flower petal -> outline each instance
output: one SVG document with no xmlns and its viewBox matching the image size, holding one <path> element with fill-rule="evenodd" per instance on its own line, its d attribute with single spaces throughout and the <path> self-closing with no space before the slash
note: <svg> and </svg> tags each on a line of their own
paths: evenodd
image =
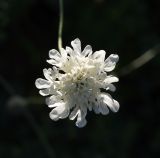
<svg viewBox="0 0 160 158">
<path fill-rule="evenodd" d="M 48 96 L 50 94 L 50 90 L 48 89 L 43 89 L 39 91 L 39 94 L 43 96 Z"/>
<path fill-rule="evenodd" d="M 99 112 L 103 114 L 103 115 L 107 115 L 109 112 L 109 110 L 107 106 L 104 102 L 101 102 L 99 106 Z"/>
<path fill-rule="evenodd" d="M 56 79 L 59 73 L 59 71 L 57 67 L 53 66 L 51 73 L 52 79 L 52 81 Z"/>
<path fill-rule="evenodd" d="M 98 60 L 96 61 L 103 62 L 104 61 L 106 52 L 103 50 L 98 51 L 94 52 L 93 57 L 93 59 Z"/>
<path fill-rule="evenodd" d="M 113 99 L 114 103 L 114 111 L 117 112 L 118 111 L 120 106 L 118 102 L 117 101 Z"/>
<path fill-rule="evenodd" d="M 68 55 L 68 56 L 73 57 L 75 56 L 75 54 L 71 48 L 70 47 L 66 47 L 66 51 Z"/>
<path fill-rule="evenodd" d="M 57 61 L 59 61 L 61 57 L 60 53 L 56 50 L 54 49 L 53 49 L 49 51 L 49 57 Z"/>
<path fill-rule="evenodd" d="M 76 126 L 80 128 L 83 128 L 87 123 L 86 119 L 85 118 L 81 120 L 77 120 L 76 122 Z"/>
<path fill-rule="evenodd" d="M 59 61 L 57 61 L 52 59 L 51 59 L 46 61 L 48 62 L 48 63 L 55 66 L 59 67 L 63 64 Z"/>
<path fill-rule="evenodd" d="M 50 81 L 52 81 L 52 76 L 51 78 L 52 71 L 53 70 L 49 68 L 47 71 L 47 69 L 43 69 L 43 73 L 46 79 Z"/>
<path fill-rule="evenodd" d="M 94 104 L 93 109 L 96 114 L 99 114 L 100 113 L 99 109 L 97 105 L 95 105 Z"/>
<path fill-rule="evenodd" d="M 117 89 L 116 88 L 113 84 L 109 84 L 109 86 L 108 84 L 106 90 L 109 90 L 113 92 Z"/>
<path fill-rule="evenodd" d="M 75 107 L 71 113 L 70 114 L 69 118 L 70 120 L 74 120 L 78 114 L 79 107 Z"/>
<path fill-rule="evenodd" d="M 120 81 L 118 80 L 120 79 L 114 76 L 110 75 L 106 77 L 104 81 L 105 84 L 109 84 L 112 83 Z"/>
<path fill-rule="evenodd" d="M 55 95 L 53 95 L 47 98 L 46 99 L 46 103 L 49 107 L 53 108 L 53 104 L 54 104 L 61 101 L 60 97 Z M 55 107 L 55 106 L 54 105 L 54 107 Z"/>
<path fill-rule="evenodd" d="M 82 55 L 86 56 L 90 56 L 92 53 L 92 47 L 89 45 L 87 45 L 84 49 L 82 53 Z"/>
<path fill-rule="evenodd" d="M 52 84 L 48 81 L 41 78 L 38 78 L 35 82 L 35 84 L 38 89 L 49 88 L 51 85 Z"/>
<path fill-rule="evenodd" d="M 112 99 L 112 98 L 109 94 L 105 94 L 103 95 L 104 99 L 104 103 L 106 103 L 109 108 L 114 112 L 117 112 L 119 108 L 119 104 L 116 100 Z"/>
<path fill-rule="evenodd" d="M 108 72 L 112 71 L 115 67 L 115 66 L 119 59 L 119 56 L 116 54 L 111 54 L 105 61 L 104 70 Z"/>
<path fill-rule="evenodd" d="M 99 114 L 100 113 L 99 108 L 99 102 L 97 101 L 97 97 L 93 105 L 93 109 L 96 114 Z"/>
<path fill-rule="evenodd" d="M 58 113 L 56 108 L 52 110 L 49 114 L 50 118 L 55 121 L 59 120 L 59 113 Z"/>
<path fill-rule="evenodd" d="M 63 114 L 62 112 L 59 118 L 62 119 L 67 118 L 69 114 L 70 110 L 69 112 L 69 109 L 66 108 L 63 112 Z"/>
<path fill-rule="evenodd" d="M 100 94 L 99 96 L 98 94 L 97 101 L 98 99 L 97 104 L 97 108 L 99 109 L 96 109 L 98 112 L 104 115 L 107 115 L 109 112 L 109 110 L 106 103 L 104 101 L 105 94 Z"/>
<path fill-rule="evenodd" d="M 62 56 L 60 61 L 62 64 L 64 66 L 67 60 L 67 52 L 64 48 L 60 48 L 60 51 Z"/>
<path fill-rule="evenodd" d="M 51 111 L 49 115 L 51 119 L 57 121 L 58 119 L 62 119 L 67 117 L 69 113 L 68 109 L 67 109 L 65 104 L 67 103 L 56 103 L 56 108 L 55 108 Z"/>
<path fill-rule="evenodd" d="M 80 54 L 81 50 L 81 42 L 77 37 L 75 40 L 71 42 L 71 44 L 75 52 L 76 53 Z"/>
<path fill-rule="evenodd" d="M 81 128 L 85 126 L 87 122 L 85 118 L 87 113 L 87 109 L 85 108 L 81 109 L 80 110 L 79 108 L 78 113 L 76 124 L 77 127 Z"/>
</svg>

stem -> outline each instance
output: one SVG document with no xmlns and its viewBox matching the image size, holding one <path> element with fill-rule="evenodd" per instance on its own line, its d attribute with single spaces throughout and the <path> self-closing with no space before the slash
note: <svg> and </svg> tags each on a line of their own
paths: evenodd
<svg viewBox="0 0 160 158">
<path fill-rule="evenodd" d="M 120 76 L 124 76 L 129 74 L 135 70 L 141 67 L 147 63 L 157 55 L 160 53 L 160 44 L 158 44 L 158 45 L 154 47 L 151 49 L 150 49 L 141 55 L 141 56 L 134 60 L 126 66 L 120 70 L 119 74 Z"/>
<path fill-rule="evenodd" d="M 63 23 L 63 0 L 59 0 L 59 13 L 60 11 L 59 20 L 59 24 L 58 37 L 58 46 L 59 52 L 62 47 L 62 37 Z"/>
</svg>

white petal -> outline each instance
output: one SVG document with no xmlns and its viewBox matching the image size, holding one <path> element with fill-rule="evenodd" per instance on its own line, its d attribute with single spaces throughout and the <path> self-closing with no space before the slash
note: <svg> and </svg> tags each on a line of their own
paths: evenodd
<svg viewBox="0 0 160 158">
<path fill-rule="evenodd" d="M 51 85 L 52 84 L 48 81 L 41 78 L 38 78 L 35 82 L 35 84 L 38 89 L 49 88 Z"/>
<path fill-rule="evenodd" d="M 113 84 L 109 84 L 109 86 L 108 84 L 106 90 L 109 90 L 113 92 L 117 89 L 116 88 Z"/>
<path fill-rule="evenodd" d="M 82 55 L 86 56 L 90 56 L 92 53 L 92 47 L 89 45 L 87 45 L 84 49 L 82 53 Z"/>
<path fill-rule="evenodd" d="M 60 117 L 62 119 L 68 116 L 69 113 L 66 107 L 65 103 L 55 103 L 57 104 L 56 108 L 53 109 L 50 113 L 51 114 L 49 114 L 51 119 L 57 121 Z"/>
<path fill-rule="evenodd" d="M 58 62 L 54 60 L 50 59 L 51 60 L 47 60 L 48 63 L 52 65 L 56 65 Z"/>
<path fill-rule="evenodd" d="M 99 108 L 98 102 L 96 105 L 96 102 L 93 106 L 93 109 L 96 114 L 99 114 L 100 113 Z"/>
<path fill-rule="evenodd" d="M 70 47 L 66 47 L 66 51 L 69 56 L 75 56 L 75 54 L 74 54 L 72 49 Z"/>
<path fill-rule="evenodd" d="M 62 54 L 61 61 L 60 59 L 61 64 L 60 67 L 62 64 L 64 67 L 67 60 L 67 56 L 68 58 L 67 53 L 67 52 L 64 48 L 60 48 L 61 56 Z"/>
<path fill-rule="evenodd" d="M 46 99 L 46 104 L 50 107 L 54 107 L 52 105 L 60 101 L 60 97 L 53 95 L 47 98 Z"/>
<path fill-rule="evenodd" d="M 43 69 L 43 72 L 46 79 L 50 81 L 52 80 L 52 79 L 51 75 L 52 71 L 49 67 L 48 71 L 47 69 Z"/>
<path fill-rule="evenodd" d="M 100 113 L 104 115 L 107 115 L 109 112 L 109 110 L 106 103 L 104 101 L 104 95 L 106 94 L 100 94 L 97 99 L 98 99 L 97 103 L 96 106 L 97 104 L 97 109 L 96 110 Z"/>
<path fill-rule="evenodd" d="M 116 113 L 118 111 L 120 106 L 118 102 L 117 101 L 113 99 L 114 103 L 114 108 Z"/>
<path fill-rule="evenodd" d="M 117 112 L 119 108 L 119 103 L 117 101 L 113 100 L 111 96 L 109 94 L 105 94 L 104 96 L 103 94 L 104 99 L 104 103 L 106 103 L 109 108 L 114 112 Z"/>
<path fill-rule="evenodd" d="M 76 124 L 77 127 L 81 128 L 85 126 L 87 122 L 85 118 L 87 113 L 87 109 L 85 108 L 80 109 L 78 110 L 78 114 Z"/>
<path fill-rule="evenodd" d="M 63 48 L 60 48 L 60 53 L 61 51 L 62 58 L 66 59 L 67 55 L 67 51 Z"/>
<path fill-rule="evenodd" d="M 57 73 L 58 75 L 58 71 L 57 67 L 53 66 L 52 73 L 52 78 L 57 78 L 55 77 L 56 75 Z"/>
<path fill-rule="evenodd" d="M 71 52 L 73 51 L 70 47 L 66 46 L 66 51 L 69 55 L 70 53 Z"/>
<path fill-rule="evenodd" d="M 61 61 L 56 61 L 52 59 L 51 60 L 47 60 L 48 63 L 55 66 L 59 67 L 63 66 L 62 65 Z"/>
<path fill-rule="evenodd" d="M 85 118 L 87 114 L 87 107 L 82 107 L 81 110 L 81 118 Z"/>
<path fill-rule="evenodd" d="M 59 115 L 57 111 L 58 110 L 53 109 L 49 114 L 50 118 L 55 121 L 59 120 Z"/>
<path fill-rule="evenodd" d="M 112 71 L 115 67 L 115 66 L 119 59 L 119 56 L 116 54 L 111 54 L 105 61 L 104 70 L 108 72 Z"/>
<path fill-rule="evenodd" d="M 56 60 L 57 61 L 59 61 L 61 57 L 60 53 L 56 50 L 54 49 L 53 49 L 49 51 L 49 57 Z"/>
<path fill-rule="evenodd" d="M 85 118 L 76 122 L 76 126 L 80 128 L 83 128 L 87 123 L 86 119 Z"/>
<path fill-rule="evenodd" d="M 55 104 L 48 105 L 49 108 L 53 108 L 57 107 L 57 106 L 56 102 Z"/>
<path fill-rule="evenodd" d="M 48 96 L 50 94 L 50 90 L 48 89 L 43 89 L 39 91 L 39 94 L 43 96 Z"/>
<path fill-rule="evenodd" d="M 107 115 L 109 112 L 109 110 L 106 103 L 104 101 L 104 96 L 102 95 L 100 95 L 98 99 L 99 104 L 98 107 L 98 111 L 104 115 Z"/>
<path fill-rule="evenodd" d="M 105 85 L 107 83 L 108 84 L 116 82 L 120 81 L 118 80 L 120 79 L 114 76 L 110 75 L 109 77 L 108 75 L 104 81 Z"/>
<path fill-rule="evenodd" d="M 70 120 L 74 120 L 78 114 L 78 112 L 79 108 L 77 107 L 76 106 L 70 114 L 69 118 Z"/>
<path fill-rule="evenodd" d="M 77 37 L 75 40 L 71 42 L 71 44 L 75 52 L 76 53 L 80 54 L 81 50 L 81 42 Z"/>
<path fill-rule="evenodd" d="M 107 115 L 109 112 L 109 110 L 106 104 L 102 102 L 101 102 L 99 106 L 99 112 L 103 114 L 103 115 Z"/>
<path fill-rule="evenodd" d="M 93 59 L 98 60 L 96 61 L 103 62 L 104 61 L 106 52 L 103 50 L 98 51 L 94 52 L 93 57 Z"/>
<path fill-rule="evenodd" d="M 69 114 L 69 110 L 67 108 L 63 111 L 64 112 L 60 114 L 60 119 L 62 119 L 67 118 Z"/>
</svg>

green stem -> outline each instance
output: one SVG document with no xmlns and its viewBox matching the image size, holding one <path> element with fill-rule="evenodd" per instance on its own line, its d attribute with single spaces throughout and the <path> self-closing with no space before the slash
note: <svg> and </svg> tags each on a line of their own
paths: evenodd
<svg viewBox="0 0 160 158">
<path fill-rule="evenodd" d="M 150 49 L 144 53 L 139 57 L 134 60 L 126 66 L 120 70 L 119 74 L 118 72 L 119 76 L 124 76 L 129 74 L 135 70 L 141 67 L 147 63 L 151 60 L 157 55 L 160 53 L 160 44 L 157 44 L 156 46 L 151 49 Z"/>
<path fill-rule="evenodd" d="M 59 13 L 60 11 L 59 20 L 59 24 L 58 37 L 58 46 L 59 52 L 61 47 L 62 49 L 62 37 L 63 23 L 63 0 L 59 0 Z"/>
</svg>

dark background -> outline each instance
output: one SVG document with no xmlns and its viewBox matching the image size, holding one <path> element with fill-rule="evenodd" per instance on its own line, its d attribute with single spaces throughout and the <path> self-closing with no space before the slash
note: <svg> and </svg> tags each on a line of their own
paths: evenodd
<svg viewBox="0 0 160 158">
<path fill-rule="evenodd" d="M 114 114 L 112 112 L 107 116 L 97 115 L 91 112 L 87 116 L 88 123 L 86 127 L 82 129 L 78 129 L 73 122 L 67 119 L 54 122 L 47 116 L 50 110 L 44 103 L 45 98 L 40 96 L 35 86 L 35 79 L 43 76 L 42 69 L 50 67 L 46 62 L 48 55 L 48 51 L 53 48 L 57 48 L 57 38 L 59 14 L 59 5 L 58 0 L 0 0 L 0 102 L 0 158 L 90 158 L 160 158 L 160 123 L 159 119 L 160 113 L 160 55 L 158 55 L 146 64 L 130 73 L 126 74 L 121 73 L 123 68 L 148 50 L 151 49 L 160 43 L 160 0 L 64 0 L 64 21 L 63 46 L 70 46 L 70 42 L 74 39 L 78 37 L 82 42 L 83 47 L 88 44 L 92 45 L 93 50 L 106 50 L 107 56 L 112 53 L 116 53 L 120 55 L 120 60 L 114 73 L 120 77 L 120 82 L 116 84 L 117 91 L 111 95 L 120 102 L 120 109 L 118 113 Z"/>
</svg>

